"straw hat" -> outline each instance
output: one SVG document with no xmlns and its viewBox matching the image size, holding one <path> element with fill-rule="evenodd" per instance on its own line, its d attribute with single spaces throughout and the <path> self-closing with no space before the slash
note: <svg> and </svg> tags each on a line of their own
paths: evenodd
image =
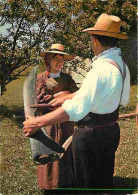
<svg viewBox="0 0 138 195">
<path fill-rule="evenodd" d="M 121 33 L 120 31 L 120 27 L 121 21 L 119 17 L 111 15 L 108 15 L 104 13 L 100 15 L 95 25 L 93 26 L 95 27 L 88 28 L 83 30 L 83 32 L 87 32 L 91 34 L 94 34 L 107 36 L 116 38 L 121 39 L 128 39 L 128 37 L 126 33 Z"/>
<path fill-rule="evenodd" d="M 64 52 L 64 46 L 60 44 L 52 44 L 51 48 L 48 50 L 44 52 L 40 52 L 40 56 L 44 57 L 50 54 L 63 54 L 64 55 L 64 59 L 65 61 L 69 61 L 73 59 L 74 57 Z"/>
</svg>

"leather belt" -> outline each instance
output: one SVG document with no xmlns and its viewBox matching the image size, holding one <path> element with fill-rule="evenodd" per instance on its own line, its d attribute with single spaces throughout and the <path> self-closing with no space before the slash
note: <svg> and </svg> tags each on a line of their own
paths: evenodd
<svg viewBox="0 0 138 195">
<path fill-rule="evenodd" d="M 90 121 L 85 122 L 87 121 L 84 122 L 82 121 L 80 122 L 78 122 L 77 125 L 79 127 L 85 128 L 83 127 L 87 128 L 87 127 L 101 129 L 106 127 L 115 125 L 116 123 L 116 121 L 111 122 L 106 124 L 100 125 L 95 125 Z"/>
<path fill-rule="evenodd" d="M 114 121 L 112 122 L 107 124 L 101 125 L 94 125 L 91 127 L 96 128 L 104 128 L 110 126 L 112 126 L 116 124 L 116 121 Z"/>
</svg>

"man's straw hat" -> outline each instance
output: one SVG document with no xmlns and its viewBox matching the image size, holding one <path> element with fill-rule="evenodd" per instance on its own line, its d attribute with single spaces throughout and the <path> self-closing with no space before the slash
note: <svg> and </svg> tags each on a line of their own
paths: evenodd
<svg viewBox="0 0 138 195">
<path fill-rule="evenodd" d="M 111 15 L 108 15 L 104 13 L 100 15 L 95 25 L 93 26 L 95 27 L 88 28 L 83 30 L 83 32 L 87 32 L 91 34 L 94 34 L 107 36 L 116 38 L 121 39 L 128 39 L 128 37 L 126 33 L 121 33 L 120 31 L 120 27 L 121 21 L 119 17 Z"/>
<path fill-rule="evenodd" d="M 69 61 L 73 59 L 74 57 L 73 56 L 68 54 L 64 52 L 64 46 L 60 44 L 52 44 L 51 48 L 48 50 L 44 52 L 40 52 L 40 56 L 45 57 L 50 54 L 60 54 L 64 55 L 64 59 L 65 61 Z"/>
</svg>

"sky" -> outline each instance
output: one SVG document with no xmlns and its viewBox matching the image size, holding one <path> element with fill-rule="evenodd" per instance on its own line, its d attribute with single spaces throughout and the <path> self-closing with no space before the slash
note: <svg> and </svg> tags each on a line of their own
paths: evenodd
<svg viewBox="0 0 138 195">
<path fill-rule="evenodd" d="M 10 25 L 9 24 L 5 24 L 7 25 L 0 26 L 0 34 L 4 35 L 8 35 L 8 33 L 6 29 L 10 27 Z"/>
<path fill-rule="evenodd" d="M 0 34 L 4 35 L 8 35 L 8 33 L 6 29 L 10 27 L 10 26 L 11 25 L 7 24 L 3 26 L 0 26 Z M 49 2 L 49 0 L 45 0 L 43 1 Z M 2 0 L 0 0 L 0 1 L 1 1 Z"/>
<path fill-rule="evenodd" d="M 4 25 L 6 26 L 0 26 L 0 34 L 5 35 L 7 35 L 8 34 L 6 29 L 7 29 L 9 25 Z"/>
</svg>

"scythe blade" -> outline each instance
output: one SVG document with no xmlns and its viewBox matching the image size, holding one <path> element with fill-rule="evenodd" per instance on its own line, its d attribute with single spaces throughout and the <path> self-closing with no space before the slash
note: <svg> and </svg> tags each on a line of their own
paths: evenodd
<svg viewBox="0 0 138 195">
<path fill-rule="evenodd" d="M 32 154 L 32 158 L 34 163 L 37 164 L 45 164 L 49 162 L 52 162 L 56 160 L 60 159 L 59 154 L 59 153 L 63 153 L 65 152 L 64 148 L 63 148 L 52 139 L 49 137 L 46 131 L 46 128 L 41 128 L 34 134 L 29 137 L 31 150 Z M 37 74 L 38 66 L 37 66 L 33 68 L 28 76 L 25 81 L 23 88 L 23 93 L 24 107 L 25 117 L 26 119 L 26 115 L 34 116 L 38 116 L 39 114 L 36 108 L 31 108 L 31 105 L 36 104 L 37 104 L 36 89 L 36 78 Z"/>
</svg>

